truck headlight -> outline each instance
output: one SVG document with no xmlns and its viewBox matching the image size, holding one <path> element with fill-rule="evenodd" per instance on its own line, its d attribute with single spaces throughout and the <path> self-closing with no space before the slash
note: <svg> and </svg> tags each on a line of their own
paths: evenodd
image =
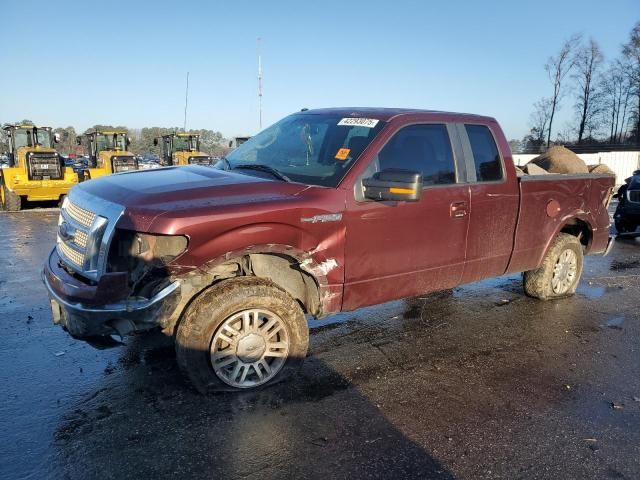
<svg viewBox="0 0 640 480">
<path fill-rule="evenodd" d="M 131 273 L 142 267 L 146 269 L 161 268 L 169 264 L 186 251 L 188 244 L 187 237 L 179 235 L 158 235 L 122 230 L 117 230 L 111 245 L 108 261 L 108 270 L 112 272 L 127 272 Z"/>
<path fill-rule="evenodd" d="M 156 235 L 140 233 L 136 233 L 133 238 L 131 254 L 149 263 L 158 263 L 164 265 L 168 264 L 180 255 L 186 250 L 188 243 L 187 237 L 181 236 Z"/>
</svg>

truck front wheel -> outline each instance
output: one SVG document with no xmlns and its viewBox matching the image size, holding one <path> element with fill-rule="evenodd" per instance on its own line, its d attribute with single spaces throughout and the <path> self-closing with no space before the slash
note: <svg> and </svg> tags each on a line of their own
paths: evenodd
<svg viewBox="0 0 640 480">
<path fill-rule="evenodd" d="M 239 277 L 224 281 L 202 292 L 187 308 L 177 329 L 176 338 L 177 361 L 181 369 L 196 389 L 202 393 L 229 390 L 250 389 L 272 384 L 285 379 L 299 369 L 307 353 L 309 336 L 307 324 L 302 309 L 290 295 L 270 281 L 255 277 Z"/>
<path fill-rule="evenodd" d="M 569 296 L 574 294 L 579 283 L 583 267 L 583 256 L 582 245 L 575 236 L 564 233 L 560 233 L 549 249 L 540 268 L 524 272 L 524 289 L 526 294 L 532 297 L 544 300 Z"/>
<path fill-rule="evenodd" d="M 9 190 L 4 183 L 0 185 L 0 205 L 4 210 L 9 211 L 21 211 L 22 201 L 21 197 L 10 190 Z"/>
</svg>

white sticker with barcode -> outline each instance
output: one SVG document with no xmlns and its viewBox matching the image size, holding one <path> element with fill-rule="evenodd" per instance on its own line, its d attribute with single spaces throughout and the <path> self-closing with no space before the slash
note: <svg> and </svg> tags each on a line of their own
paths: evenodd
<svg viewBox="0 0 640 480">
<path fill-rule="evenodd" d="M 373 128 L 377 125 L 379 121 L 378 119 L 364 118 L 342 118 L 338 123 L 339 126 L 360 126 L 369 128 Z"/>
</svg>

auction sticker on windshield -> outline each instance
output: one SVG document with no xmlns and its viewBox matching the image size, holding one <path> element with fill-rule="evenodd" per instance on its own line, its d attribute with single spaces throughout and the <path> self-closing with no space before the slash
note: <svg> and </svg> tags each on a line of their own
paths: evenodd
<svg viewBox="0 0 640 480">
<path fill-rule="evenodd" d="M 379 119 L 363 118 L 342 118 L 338 123 L 339 126 L 360 126 L 369 128 L 373 128 L 379 123 Z"/>
<path fill-rule="evenodd" d="M 334 158 L 338 160 L 345 160 L 347 159 L 350 152 L 350 149 L 348 148 L 340 148 L 336 154 Z"/>
</svg>

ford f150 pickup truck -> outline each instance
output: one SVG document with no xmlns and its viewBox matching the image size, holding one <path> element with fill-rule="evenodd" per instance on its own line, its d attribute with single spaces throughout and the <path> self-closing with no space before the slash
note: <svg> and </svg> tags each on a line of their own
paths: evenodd
<svg viewBox="0 0 640 480">
<path fill-rule="evenodd" d="M 72 189 L 60 211 L 57 242 L 42 272 L 50 298 L 54 321 L 76 338 L 91 340 L 101 336 L 124 335 L 158 328 L 175 338 L 178 365 L 200 392 L 261 387 L 282 379 L 297 369 L 308 351 L 308 318 L 315 318 L 514 272 L 523 272 L 524 293 L 542 300 L 573 295 L 581 277 L 584 254 L 605 253 L 610 243 L 608 207 L 615 179 L 608 174 L 517 176 L 504 133 L 494 119 L 482 116 L 418 110 L 343 108 L 310 110 L 292 114 L 248 140 L 212 167 L 198 165 L 119 174 L 85 182 Z"/>
</svg>

